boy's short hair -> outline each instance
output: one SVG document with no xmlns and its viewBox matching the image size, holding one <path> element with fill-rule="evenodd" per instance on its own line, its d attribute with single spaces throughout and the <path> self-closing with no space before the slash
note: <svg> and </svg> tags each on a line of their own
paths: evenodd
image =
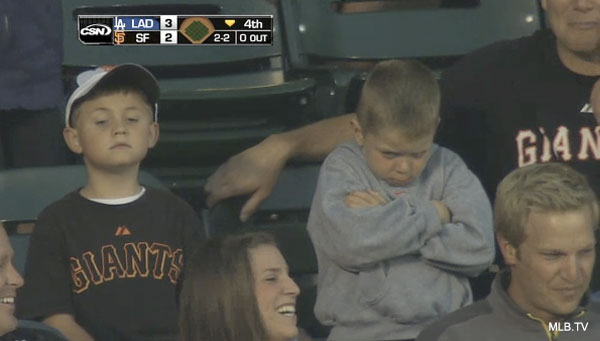
<svg viewBox="0 0 600 341">
<path fill-rule="evenodd" d="M 138 93 L 146 103 L 152 108 L 154 116 L 154 120 L 157 121 L 157 103 L 160 91 L 157 81 L 154 77 L 148 70 L 141 66 L 136 64 L 123 64 L 111 68 L 107 67 L 101 67 L 81 73 L 77 78 L 78 87 L 72 93 L 67 102 L 65 113 L 65 123 L 66 127 L 71 127 L 78 109 L 84 102 L 95 99 L 102 96 L 120 92 L 127 93 Z"/>
<path fill-rule="evenodd" d="M 497 233 L 508 241 L 512 246 L 517 247 L 524 241 L 526 236 L 524 230 L 530 212 L 566 212 L 589 206 L 593 215 L 594 230 L 598 225 L 598 203 L 596 195 L 590 186 L 586 177 L 565 164 L 559 163 L 542 163 L 527 166 L 514 170 L 501 181 L 497 189 L 494 210 L 494 225 Z"/>
<path fill-rule="evenodd" d="M 379 62 L 368 75 L 362 90 L 357 109 L 357 116 L 363 132 L 375 132 L 386 127 L 403 129 L 408 136 L 416 138 L 435 132 L 439 118 L 440 98 L 440 91 L 439 86 L 432 72 L 421 62 L 413 60 L 389 60 Z"/>
</svg>

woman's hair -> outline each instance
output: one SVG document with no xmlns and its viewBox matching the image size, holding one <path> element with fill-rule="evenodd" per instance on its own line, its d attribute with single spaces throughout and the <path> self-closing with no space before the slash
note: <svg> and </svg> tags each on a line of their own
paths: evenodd
<svg viewBox="0 0 600 341">
<path fill-rule="evenodd" d="M 262 232 L 252 232 L 228 236 L 222 239 L 211 240 L 189 258 L 185 260 L 186 266 L 183 276 L 183 281 L 180 297 L 180 314 L 179 318 L 180 332 L 180 339 L 187 341 L 236 341 L 240 340 L 257 341 L 267 341 L 267 333 L 259 311 L 255 291 L 255 279 L 253 275 L 249 250 L 265 244 L 276 246 L 275 238 L 270 234 Z"/>
</svg>

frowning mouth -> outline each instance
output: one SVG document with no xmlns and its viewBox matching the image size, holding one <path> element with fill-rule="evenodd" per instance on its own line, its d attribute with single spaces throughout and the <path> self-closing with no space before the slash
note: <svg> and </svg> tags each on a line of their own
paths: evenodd
<svg viewBox="0 0 600 341">
<path fill-rule="evenodd" d="M 413 179 L 409 178 L 410 179 L 401 180 L 391 179 L 387 181 L 388 184 L 392 186 L 405 186 L 411 183 Z"/>
<path fill-rule="evenodd" d="M 131 145 L 124 143 L 121 143 L 113 145 L 110 149 L 124 149 L 131 148 Z"/>
</svg>

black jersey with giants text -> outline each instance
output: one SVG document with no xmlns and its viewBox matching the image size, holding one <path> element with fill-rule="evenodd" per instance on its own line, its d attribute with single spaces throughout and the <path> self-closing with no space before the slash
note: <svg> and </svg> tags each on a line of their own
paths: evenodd
<svg viewBox="0 0 600 341">
<path fill-rule="evenodd" d="M 177 333 L 177 315 L 176 292 L 178 280 L 183 268 L 185 258 L 203 241 L 201 223 L 192 208 L 183 200 L 167 192 L 149 188 L 141 197 L 130 203 L 117 205 L 107 205 L 88 200 L 75 191 L 47 207 L 40 215 L 32 237 L 26 266 L 25 285 L 18 294 L 17 313 L 21 318 L 34 319 L 61 313 L 73 314 L 77 322 L 97 340 L 174 340 Z"/>
<path fill-rule="evenodd" d="M 468 55 L 443 73 L 441 84 L 442 88 L 442 121 L 438 138 L 441 144 L 450 148 L 460 154 L 468 165 L 480 178 L 492 200 L 498 183 L 506 175 L 515 168 L 534 163 L 554 161 L 565 162 L 588 177 L 595 192 L 600 193 L 600 130 L 595 121 L 589 101 L 591 89 L 597 78 L 575 74 L 564 66 L 558 56 L 555 36 L 549 31 L 538 31 L 534 35 L 515 40 L 496 43 Z"/>
</svg>

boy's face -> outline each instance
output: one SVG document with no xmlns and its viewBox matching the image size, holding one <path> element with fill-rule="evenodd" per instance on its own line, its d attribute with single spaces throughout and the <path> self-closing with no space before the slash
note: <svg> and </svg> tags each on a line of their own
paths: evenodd
<svg viewBox="0 0 600 341">
<path fill-rule="evenodd" d="M 377 131 L 363 133 L 357 120 L 353 120 L 353 124 L 355 128 L 355 138 L 358 144 L 362 146 L 363 152 L 369 167 L 376 177 L 384 181 L 391 186 L 406 186 L 413 182 L 422 172 L 426 165 L 430 155 L 430 151 L 433 143 L 434 133 L 429 134 L 416 138 L 408 138 L 403 129 L 391 128 L 382 128 Z"/>
<path fill-rule="evenodd" d="M 119 92 L 102 96 L 82 103 L 79 107 L 77 114 L 74 119 L 72 128 L 65 128 L 64 135 L 67 144 L 72 151 L 79 154 L 83 154 L 85 162 L 88 166 L 100 169 L 111 169 L 135 166 L 145 157 L 147 150 L 156 144 L 158 137 L 158 124 L 153 121 L 153 113 L 150 107 L 139 94 L 133 92 L 123 93 Z"/>
</svg>

